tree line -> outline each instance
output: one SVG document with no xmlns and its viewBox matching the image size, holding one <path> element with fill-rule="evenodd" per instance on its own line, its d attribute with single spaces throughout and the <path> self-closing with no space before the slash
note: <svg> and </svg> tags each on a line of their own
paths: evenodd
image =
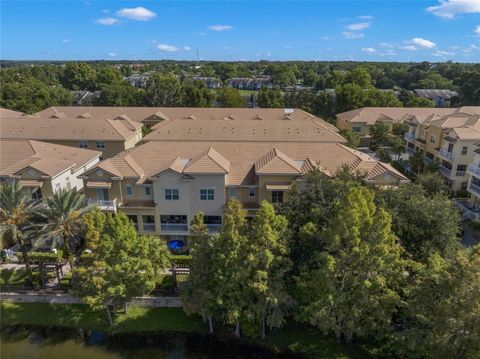
<svg viewBox="0 0 480 359">
<path fill-rule="evenodd" d="M 15 110 L 31 113 L 54 105 L 71 105 L 72 99 L 70 91 L 77 90 L 102 91 L 100 96 L 93 105 L 116 106 L 146 106 L 245 107 L 245 98 L 237 91 L 228 87 L 212 91 L 201 82 L 192 80 L 193 75 L 217 77 L 225 83 L 231 77 L 253 77 L 261 75 L 271 76 L 274 89 L 263 89 L 258 95 L 259 107 L 292 107 L 301 108 L 327 119 L 332 119 L 336 113 L 364 106 L 409 106 L 414 107 L 433 106 L 432 102 L 414 95 L 410 90 L 417 88 L 444 88 L 459 91 L 459 96 L 451 101 L 452 106 L 480 104 L 480 65 L 461 64 L 449 62 L 437 64 L 423 63 L 374 63 L 330 62 L 204 62 L 199 69 L 186 62 L 163 61 L 142 63 L 134 69 L 153 72 L 145 89 L 137 89 L 122 79 L 132 73 L 134 65 L 121 63 L 114 67 L 108 62 L 69 62 L 62 66 L 55 64 L 37 64 L 30 66 L 15 63 L 1 69 L 0 106 Z M 308 86 L 307 90 L 283 92 L 279 90 L 299 83 Z M 391 91 L 380 91 L 394 89 L 400 92 L 398 97 Z"/>
<path fill-rule="evenodd" d="M 417 176 L 416 181 L 396 189 L 380 189 L 367 184 L 364 177 L 344 167 L 331 179 L 318 170 L 311 171 L 286 194 L 284 203 L 275 205 L 263 200 L 254 218 L 250 218 L 238 200 L 228 201 L 218 234 L 210 234 L 201 212 L 196 215 L 190 225 L 191 256 L 190 275 L 180 288 L 184 311 L 200 315 L 211 332 L 230 327 L 234 335 L 265 338 L 272 330 L 294 320 L 345 342 L 364 342 L 374 346 L 378 356 L 405 358 L 474 358 L 480 349 L 480 244 L 466 249 L 460 245 L 459 213 L 448 196 L 448 189 L 431 174 Z M 59 191 L 48 199 L 33 202 L 30 191 L 15 184 L 1 184 L 0 189 L 0 221 L 4 236 L 19 244 L 28 268 L 28 250 L 45 241 L 63 250 L 73 270 L 72 291 L 94 309 L 105 311 L 112 325 L 116 313 L 133 297 L 150 293 L 169 268 L 169 255 L 165 243 L 157 237 L 138 235 L 132 222 L 123 213 L 105 214 L 87 205 L 85 196 L 74 191 Z"/>
</svg>

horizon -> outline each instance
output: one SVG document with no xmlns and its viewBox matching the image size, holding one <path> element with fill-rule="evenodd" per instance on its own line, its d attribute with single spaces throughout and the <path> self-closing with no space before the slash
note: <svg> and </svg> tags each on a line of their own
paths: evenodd
<svg viewBox="0 0 480 359">
<path fill-rule="evenodd" d="M 459 0 L 393 1 L 386 3 L 374 1 L 363 2 L 353 1 L 282 1 L 279 5 L 273 1 L 222 2 L 168 1 L 159 3 L 150 1 L 50 1 L 47 6 L 37 1 L 8 1 L 1 1 L 2 16 L 0 58 L 4 61 L 196 61 L 198 49 L 200 61 L 236 62 L 279 61 L 422 62 L 440 63 L 447 61 L 466 63 L 480 63 L 480 3 L 475 0 Z"/>
</svg>

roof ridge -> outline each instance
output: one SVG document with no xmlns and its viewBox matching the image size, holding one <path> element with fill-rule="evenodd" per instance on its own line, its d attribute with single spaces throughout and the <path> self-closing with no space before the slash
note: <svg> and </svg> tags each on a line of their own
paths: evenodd
<svg viewBox="0 0 480 359">
<path fill-rule="evenodd" d="M 133 158 L 130 153 L 127 153 L 123 158 L 124 160 L 135 173 L 140 177 L 144 176 L 144 172 L 142 168 L 137 164 Z"/>
</svg>

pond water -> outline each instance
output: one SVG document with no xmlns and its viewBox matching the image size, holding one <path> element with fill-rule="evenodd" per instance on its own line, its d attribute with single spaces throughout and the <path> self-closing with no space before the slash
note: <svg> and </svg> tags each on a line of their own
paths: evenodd
<svg viewBox="0 0 480 359">
<path fill-rule="evenodd" d="M 109 336 L 103 333 L 74 329 L 43 327 L 3 326 L 1 330 L 0 343 L 0 358 L 5 359 L 81 359 L 85 358 L 92 359 L 144 358 L 187 359 L 205 358 L 212 359 L 228 358 L 243 359 L 270 358 L 281 359 L 298 357 L 291 353 L 275 354 L 270 351 L 232 340 L 220 340 L 210 336 L 171 334 L 126 334 Z"/>
</svg>

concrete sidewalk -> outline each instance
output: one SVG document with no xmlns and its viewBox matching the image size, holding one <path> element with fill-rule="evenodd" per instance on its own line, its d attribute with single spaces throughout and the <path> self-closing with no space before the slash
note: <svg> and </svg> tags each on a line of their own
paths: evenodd
<svg viewBox="0 0 480 359">
<path fill-rule="evenodd" d="M 0 293 L 0 301 L 11 302 L 45 303 L 58 304 L 80 304 L 82 303 L 81 299 L 68 294 L 53 294 L 31 293 Z M 148 307 L 176 307 L 174 308 L 182 307 L 182 303 L 180 297 L 134 297 L 129 303 L 129 305 L 136 305 Z"/>
</svg>

